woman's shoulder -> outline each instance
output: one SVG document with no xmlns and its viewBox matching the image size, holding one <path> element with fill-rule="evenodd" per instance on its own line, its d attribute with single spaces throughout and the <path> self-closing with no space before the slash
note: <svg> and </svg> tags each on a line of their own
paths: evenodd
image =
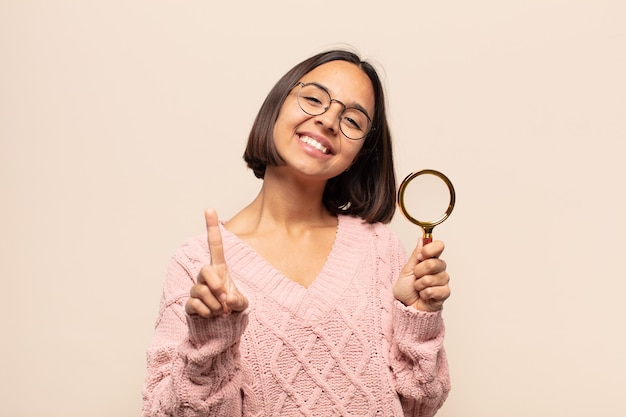
<svg viewBox="0 0 626 417">
<path fill-rule="evenodd" d="M 208 244 L 207 234 L 206 231 L 197 235 L 190 237 L 183 241 L 175 251 L 174 258 L 190 263 L 203 265 L 210 262 L 210 250 Z M 226 222 L 220 221 L 220 227 L 222 242 L 226 252 L 240 251 L 248 246 L 235 234 L 225 227 Z"/>
<path fill-rule="evenodd" d="M 381 222 L 370 223 L 360 217 L 352 215 L 345 215 L 342 214 L 338 215 L 339 223 L 339 227 L 356 234 L 360 233 L 363 234 L 372 235 L 379 238 L 386 239 L 394 239 L 397 237 L 395 232 L 385 224 Z"/>
<path fill-rule="evenodd" d="M 352 242 L 368 242 L 376 246 L 378 252 L 387 254 L 391 252 L 400 252 L 404 254 L 405 250 L 398 235 L 386 224 L 380 222 L 370 223 L 360 217 L 351 215 L 338 215 L 339 221 L 338 236 L 342 236 L 340 240 L 347 239 Z"/>
<path fill-rule="evenodd" d="M 370 223 L 357 216 L 339 215 L 339 227 L 338 240 L 344 244 L 335 246 L 348 249 L 353 251 L 364 250 L 379 262 L 390 265 L 394 270 L 404 263 L 407 253 L 398 235 L 386 224 L 378 222 L 376 223 Z"/>
<path fill-rule="evenodd" d="M 185 239 L 177 248 L 173 256 L 176 260 L 194 264 L 199 263 L 203 264 L 208 262 L 210 260 L 207 239 L 206 233 L 202 233 Z"/>
</svg>

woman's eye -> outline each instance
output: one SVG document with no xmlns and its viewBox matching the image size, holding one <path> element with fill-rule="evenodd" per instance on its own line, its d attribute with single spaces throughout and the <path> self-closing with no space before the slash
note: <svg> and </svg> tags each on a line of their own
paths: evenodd
<svg viewBox="0 0 626 417">
<path fill-rule="evenodd" d="M 344 120 L 351 128 L 361 130 L 361 126 L 359 122 L 356 120 L 350 117 L 344 117 Z"/>
<path fill-rule="evenodd" d="M 314 96 L 306 96 L 304 98 L 307 103 L 313 105 L 322 107 L 321 106 L 323 105 L 322 101 L 318 98 Z"/>
</svg>

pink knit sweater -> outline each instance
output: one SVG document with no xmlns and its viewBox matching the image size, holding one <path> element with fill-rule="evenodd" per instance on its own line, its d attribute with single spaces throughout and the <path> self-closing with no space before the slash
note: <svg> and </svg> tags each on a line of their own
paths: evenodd
<svg viewBox="0 0 626 417">
<path fill-rule="evenodd" d="M 393 299 L 392 286 L 405 262 L 405 255 L 397 236 L 382 224 L 368 224 L 355 217 L 339 216 L 336 241 L 321 273 L 307 289 L 285 277 L 244 242 L 222 227 L 226 261 L 239 290 L 248 297 L 251 306 L 244 312 L 211 319 L 187 316 L 183 308 L 200 268 L 210 260 L 205 235 L 188 240 L 175 254 L 168 270 L 154 338 L 147 354 L 147 374 L 144 390 L 143 416 L 320 416 L 433 416 L 445 400 L 450 388 L 447 363 L 443 346 L 444 326 L 440 313 L 419 312 Z"/>
</svg>

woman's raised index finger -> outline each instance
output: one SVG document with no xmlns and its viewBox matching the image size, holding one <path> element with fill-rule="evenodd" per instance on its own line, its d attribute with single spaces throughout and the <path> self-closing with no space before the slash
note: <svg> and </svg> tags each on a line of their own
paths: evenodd
<svg viewBox="0 0 626 417">
<path fill-rule="evenodd" d="M 211 257 L 211 265 L 220 264 L 224 264 L 225 262 L 222 239 L 219 224 L 217 213 L 214 209 L 207 209 L 205 212 L 205 219 L 207 230 L 207 237 L 208 245 Z"/>
</svg>

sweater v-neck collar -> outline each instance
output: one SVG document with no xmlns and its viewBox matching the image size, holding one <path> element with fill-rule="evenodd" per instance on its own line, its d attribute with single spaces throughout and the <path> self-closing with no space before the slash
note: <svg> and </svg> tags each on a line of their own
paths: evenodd
<svg viewBox="0 0 626 417">
<path fill-rule="evenodd" d="M 225 249 L 226 259 L 235 280 L 243 281 L 256 292 L 255 297 L 270 297 L 278 304 L 289 310 L 293 314 L 306 320 L 317 320 L 334 307 L 355 277 L 355 273 L 364 253 L 368 240 L 364 234 L 364 229 L 358 226 L 363 220 L 352 216 L 338 215 L 337 231 L 334 243 L 324 265 L 315 279 L 307 288 L 288 278 L 240 238 L 223 227 L 221 228 Z"/>
</svg>

